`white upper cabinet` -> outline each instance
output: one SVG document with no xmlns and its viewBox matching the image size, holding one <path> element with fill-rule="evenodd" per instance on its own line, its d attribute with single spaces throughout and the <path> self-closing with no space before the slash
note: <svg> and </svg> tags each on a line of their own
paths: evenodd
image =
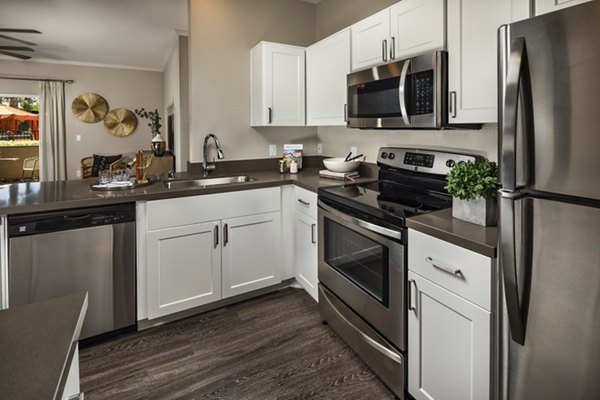
<svg viewBox="0 0 600 400">
<path fill-rule="evenodd" d="M 305 126 L 305 48 L 301 47 L 262 41 L 251 50 L 251 126 Z"/>
<path fill-rule="evenodd" d="M 323 126 L 328 125 L 346 125 L 346 75 L 351 72 L 350 63 L 350 29 L 345 29 L 306 48 L 306 89 L 307 125 Z"/>
<path fill-rule="evenodd" d="M 427 51 L 445 48 L 446 29 L 445 20 L 445 0 L 404 0 L 394 5 L 390 9 L 391 49 L 390 59 L 395 60 L 410 57 Z"/>
<path fill-rule="evenodd" d="M 358 22 L 351 26 L 352 44 L 352 70 L 358 70 L 385 63 L 389 61 L 389 54 L 390 18 L 389 9 L 385 9 Z"/>
<path fill-rule="evenodd" d="M 404 0 L 384 10 L 366 18 L 351 26 L 352 36 L 352 70 L 359 70 L 416 55 L 427 51 L 445 48 L 445 0 Z"/>
<path fill-rule="evenodd" d="M 449 108 L 449 123 L 497 123 L 497 30 L 501 25 L 529 17 L 529 2 L 521 0 L 453 0 L 448 2 L 447 15 L 448 42 Z"/>
<path fill-rule="evenodd" d="M 587 2 L 592 0 L 535 0 L 535 16 L 555 11 L 573 6 Z"/>
</svg>

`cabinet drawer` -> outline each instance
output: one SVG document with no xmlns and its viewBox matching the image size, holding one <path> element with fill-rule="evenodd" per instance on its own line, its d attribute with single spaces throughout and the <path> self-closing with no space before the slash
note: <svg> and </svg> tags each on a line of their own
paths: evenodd
<svg viewBox="0 0 600 400">
<path fill-rule="evenodd" d="M 308 190 L 299 187 L 295 187 L 294 192 L 294 206 L 296 210 L 316 220 L 317 218 L 317 194 Z"/>
<path fill-rule="evenodd" d="M 408 269 L 426 278 L 440 286 L 474 303 L 487 310 L 491 310 L 492 286 L 492 259 L 471 251 L 411 229 L 408 238 Z"/>
</svg>

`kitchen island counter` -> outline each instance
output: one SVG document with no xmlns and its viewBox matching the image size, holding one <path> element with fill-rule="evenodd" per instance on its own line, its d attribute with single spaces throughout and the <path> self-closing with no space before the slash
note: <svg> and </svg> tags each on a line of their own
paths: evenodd
<svg viewBox="0 0 600 400">
<path fill-rule="evenodd" d="M 2 359 L 0 366 L 0 397 L 8 399 L 58 399 L 62 398 L 71 365 L 77 355 L 77 344 L 87 308 L 87 293 L 85 292 L 16 307 L 0 311 L 0 352 Z"/>
</svg>

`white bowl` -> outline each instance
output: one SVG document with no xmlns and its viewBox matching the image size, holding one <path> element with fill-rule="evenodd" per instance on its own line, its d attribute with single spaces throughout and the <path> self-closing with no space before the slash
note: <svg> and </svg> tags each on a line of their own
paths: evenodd
<svg viewBox="0 0 600 400">
<path fill-rule="evenodd" d="M 343 161 L 346 159 L 342 157 L 332 158 L 324 159 L 323 162 L 326 168 L 330 171 L 335 172 L 340 172 L 342 173 L 347 172 L 351 172 L 357 170 L 360 165 L 362 161 L 361 160 L 349 161 Z"/>
</svg>

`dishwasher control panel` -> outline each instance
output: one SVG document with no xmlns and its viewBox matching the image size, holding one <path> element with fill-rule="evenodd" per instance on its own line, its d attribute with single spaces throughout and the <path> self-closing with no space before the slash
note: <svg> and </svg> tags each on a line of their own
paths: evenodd
<svg viewBox="0 0 600 400">
<path fill-rule="evenodd" d="M 131 203 L 126 204 L 96 207 L 91 208 L 63 210 L 45 213 L 31 214 L 11 216 L 8 217 L 8 237 L 14 237 L 78 229 L 131 222 L 135 222 L 135 204 Z"/>
</svg>

